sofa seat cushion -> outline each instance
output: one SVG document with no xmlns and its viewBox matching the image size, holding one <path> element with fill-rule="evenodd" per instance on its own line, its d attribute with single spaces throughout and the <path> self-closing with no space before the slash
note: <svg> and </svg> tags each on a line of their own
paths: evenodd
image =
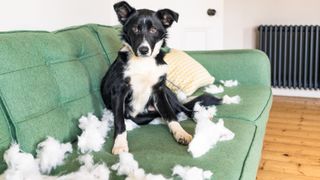
<svg viewBox="0 0 320 180">
<path fill-rule="evenodd" d="M 147 171 L 155 174 L 160 173 L 168 177 L 171 176 L 173 166 L 177 164 L 193 166 L 197 166 L 204 169 L 211 170 L 214 174 L 214 179 L 239 179 L 242 171 L 243 165 L 255 134 L 255 125 L 249 122 L 243 121 L 236 119 L 225 119 L 225 126 L 227 127 L 235 133 L 235 137 L 232 141 L 219 142 L 217 146 L 206 154 L 199 158 L 194 159 L 187 151 L 187 146 L 179 145 L 173 138 L 166 125 L 149 125 L 143 126 L 128 133 L 129 149 L 139 163 L 141 167 Z M 111 153 L 112 144 L 113 144 L 112 136 L 111 134 L 103 150 L 97 153 L 94 153 L 95 160 L 106 162 L 109 167 L 117 162 L 117 156 L 113 156 Z M 79 164 L 75 159 L 78 153 L 74 152 L 67 161 L 66 164 L 55 170 L 54 174 L 62 174 L 68 172 L 77 170 Z M 195 123 L 191 120 L 183 121 L 182 125 L 189 133 L 194 134 Z M 113 172 L 113 179 L 124 179 L 118 177 L 117 178 Z"/>
<path fill-rule="evenodd" d="M 105 54 L 93 29 L 89 26 L 78 26 L 54 32 L 35 32 L 31 31 L 0 33 L 0 93 L 2 102 L 12 126 L 12 132 L 15 136 L 22 149 L 27 152 L 34 152 L 37 144 L 48 136 L 52 136 L 60 140 L 67 141 L 72 141 L 76 139 L 78 133 L 80 132 L 77 126 L 79 117 L 84 114 L 91 112 L 99 113 L 103 107 L 99 92 L 100 82 L 108 67 L 108 61 Z"/>
<path fill-rule="evenodd" d="M 249 121 L 254 121 L 258 119 L 258 118 L 265 109 L 272 95 L 270 87 L 247 85 L 241 85 L 229 88 L 227 87 L 224 88 L 224 92 L 220 94 L 217 94 L 214 96 L 222 98 L 225 95 L 234 96 L 239 95 L 241 99 L 240 104 L 224 104 L 217 106 L 217 118 L 234 118 Z M 202 88 L 195 93 L 196 96 L 204 92 Z"/>
</svg>

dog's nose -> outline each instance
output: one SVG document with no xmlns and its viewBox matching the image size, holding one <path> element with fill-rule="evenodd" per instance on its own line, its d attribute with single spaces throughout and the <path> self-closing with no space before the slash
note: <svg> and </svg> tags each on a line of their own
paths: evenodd
<svg viewBox="0 0 320 180">
<path fill-rule="evenodd" d="M 149 52 L 149 48 L 146 46 L 140 46 L 142 47 L 138 47 L 140 48 L 138 49 L 141 55 L 145 55 Z"/>
</svg>

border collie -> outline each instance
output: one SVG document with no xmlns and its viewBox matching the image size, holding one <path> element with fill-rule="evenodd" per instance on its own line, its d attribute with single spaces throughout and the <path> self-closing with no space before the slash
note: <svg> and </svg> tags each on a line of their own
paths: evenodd
<svg viewBox="0 0 320 180">
<path fill-rule="evenodd" d="M 114 4 L 114 9 L 122 26 L 123 24 L 122 35 L 123 47 L 119 52 L 117 58 L 110 67 L 103 79 L 101 83 L 101 92 L 106 108 L 111 109 L 114 115 L 114 143 L 112 153 L 116 154 L 129 151 L 125 123 L 125 119 L 130 119 L 140 125 L 149 123 L 155 118 L 160 117 L 165 120 L 176 141 L 181 144 L 186 145 L 192 140 L 192 136 L 185 131 L 178 122 L 176 114 L 183 112 L 191 118 L 193 114 L 193 107 L 198 100 L 202 105 L 207 106 L 220 104 L 221 100 L 210 95 L 206 94 L 199 96 L 184 104 L 180 103 L 175 95 L 166 85 L 166 75 L 168 67 L 164 60 L 165 52 L 160 49 L 165 46 L 167 34 L 167 30 L 175 20 L 177 23 L 179 14 L 169 9 L 163 9 L 156 12 L 148 9 L 141 9 L 137 10 L 124 1 Z"/>
</svg>

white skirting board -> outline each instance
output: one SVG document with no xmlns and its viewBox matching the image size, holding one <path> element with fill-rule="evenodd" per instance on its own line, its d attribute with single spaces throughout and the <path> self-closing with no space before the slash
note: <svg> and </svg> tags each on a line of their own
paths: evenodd
<svg viewBox="0 0 320 180">
<path fill-rule="evenodd" d="M 292 96 L 299 97 L 316 98 L 320 98 L 320 90 L 312 90 L 296 89 L 278 88 L 272 88 L 272 91 L 273 95 L 284 96 Z"/>
</svg>

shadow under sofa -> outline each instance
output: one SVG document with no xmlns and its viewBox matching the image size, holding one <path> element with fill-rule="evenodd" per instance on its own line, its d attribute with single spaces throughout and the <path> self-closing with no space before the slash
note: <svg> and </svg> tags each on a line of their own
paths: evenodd
<svg viewBox="0 0 320 180">
<path fill-rule="evenodd" d="M 53 32 L 35 31 L 0 32 L 0 175 L 5 170 L 6 166 L 2 156 L 12 141 L 18 142 L 23 150 L 27 152 L 35 153 L 36 145 L 48 136 L 52 136 L 64 142 L 70 141 L 76 144 L 77 135 L 79 135 L 78 120 L 81 116 L 91 112 L 100 117 L 104 106 L 99 91 L 100 80 L 116 57 L 121 44 L 119 37 L 119 29 L 115 27 L 91 24 L 73 27 Z M 171 170 L 175 164 L 195 166 L 214 172 L 213 179 L 230 180 L 240 179 L 247 180 L 255 179 L 260 159 L 264 135 L 272 101 L 272 97 L 270 85 L 270 65 L 267 56 L 258 50 L 225 50 L 221 51 L 188 51 L 187 53 L 200 63 L 215 77 L 216 81 L 230 79 L 237 79 L 241 84 L 234 88 L 226 88 L 224 94 L 241 96 L 241 104 L 218 106 L 217 118 L 224 118 L 225 126 L 235 133 L 235 137 L 232 141 L 221 142 L 213 149 L 203 156 L 195 159 L 187 152 L 187 146 L 183 146 L 176 143 L 165 125 L 147 125 L 128 133 L 128 138 L 130 151 L 141 166 L 148 172 L 156 174 L 160 173 L 168 177 L 171 177 Z M 105 162 L 109 167 L 119 159 L 111 154 L 112 142 L 112 131 L 102 151 L 93 154 L 96 162 Z M 65 164 L 54 170 L 52 174 L 59 175 L 77 170 L 80 166 L 76 159 L 78 155 L 76 149 L 67 159 Z M 181 123 L 189 133 L 194 134 L 195 123 L 190 119 Z M 124 179 L 124 177 L 118 177 L 113 173 L 110 179 Z M 194 94 L 203 93 L 201 89 Z"/>
</svg>

